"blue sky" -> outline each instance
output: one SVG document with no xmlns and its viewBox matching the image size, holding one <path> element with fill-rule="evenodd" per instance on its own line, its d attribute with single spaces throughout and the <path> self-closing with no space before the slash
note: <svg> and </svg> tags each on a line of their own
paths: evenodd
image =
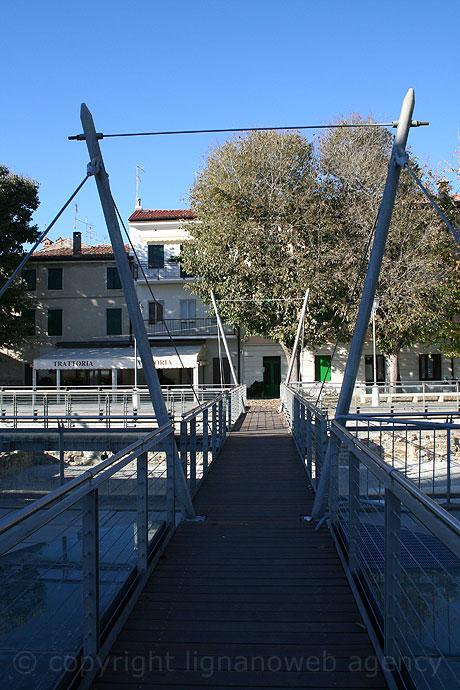
<svg viewBox="0 0 460 690">
<path fill-rule="evenodd" d="M 2 25 L 0 163 L 39 182 L 41 205 L 34 218 L 42 230 L 86 173 L 87 155 L 85 143 L 67 141 L 67 136 L 81 131 L 79 113 L 82 100 L 91 109 L 98 131 L 117 132 L 313 124 L 327 122 L 340 113 L 371 113 L 382 122 L 397 119 L 406 89 L 414 87 L 416 98 L 415 119 L 430 120 L 430 127 L 410 130 L 411 150 L 435 168 L 445 161 L 454 162 L 460 121 L 459 65 L 458 53 L 459 1 L 447 0 L 441 5 L 423 0 L 409 0 L 400 4 L 330 0 L 326 3 L 296 0 L 237 0 L 146 2 L 43 0 L 15 0 L 2 8 Z M 187 192 L 208 151 L 225 137 L 204 135 L 104 140 L 101 146 L 115 199 L 125 219 L 134 210 L 136 164 L 145 167 L 139 192 L 145 208 L 186 208 Z M 107 235 L 93 180 L 89 181 L 77 200 L 80 218 L 88 218 L 101 242 Z M 71 206 L 49 236 L 53 238 L 72 234 L 74 210 Z"/>
</svg>

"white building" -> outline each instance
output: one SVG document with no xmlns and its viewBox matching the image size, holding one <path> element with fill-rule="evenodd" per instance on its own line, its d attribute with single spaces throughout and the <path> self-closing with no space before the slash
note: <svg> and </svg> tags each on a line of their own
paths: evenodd
<svg viewBox="0 0 460 690">
<path fill-rule="evenodd" d="M 164 353 L 163 365 L 156 365 L 162 384 L 211 384 L 230 383 L 230 369 L 223 344 L 218 336 L 216 317 L 186 286 L 194 282 L 194 278 L 185 274 L 179 261 L 182 245 L 191 240 L 189 233 L 180 226 L 185 222 L 194 218 L 189 210 L 148 210 L 139 208 L 129 217 L 130 238 L 140 264 L 136 283 L 138 297 L 153 354 L 160 349 Z M 241 349 L 238 329 L 226 323 L 225 330 L 235 372 L 241 377 Z"/>
</svg>

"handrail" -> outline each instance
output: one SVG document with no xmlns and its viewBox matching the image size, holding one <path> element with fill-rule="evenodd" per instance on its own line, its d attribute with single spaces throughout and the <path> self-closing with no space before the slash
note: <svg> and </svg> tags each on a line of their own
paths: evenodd
<svg viewBox="0 0 460 690">
<path fill-rule="evenodd" d="M 406 492 L 412 496 L 417 502 L 434 515 L 453 531 L 460 540 L 460 523 L 457 519 L 453 517 L 443 508 L 425 493 L 418 488 L 411 480 L 407 478 L 397 469 L 391 466 L 379 457 L 367 446 L 358 439 L 334 419 L 331 423 L 331 432 L 336 434 L 348 445 L 352 445 L 360 450 L 361 454 L 360 458 L 363 462 L 371 471 L 379 473 L 379 479 L 382 480 L 382 473 L 387 476 L 390 481 L 400 486 Z M 400 499 L 404 502 L 404 498 Z"/>
<path fill-rule="evenodd" d="M 62 498 L 76 489 L 86 482 L 90 482 L 100 473 L 110 468 L 112 469 L 110 475 L 115 473 L 119 470 L 118 463 L 124 459 L 126 455 L 131 455 L 139 448 L 147 449 L 147 445 L 150 447 L 163 438 L 165 431 L 173 427 L 173 423 L 171 422 L 166 425 L 153 431 L 141 439 L 137 440 L 121 451 L 103 461 L 93 468 L 87 470 L 78 477 L 75 478 L 41 498 L 36 500 L 32 504 L 0 521 L 0 536 L 13 527 L 19 524 L 52 503 Z M 54 512 L 50 519 L 69 507 L 65 505 L 64 509 Z M 82 497 L 79 494 L 75 501 L 75 503 Z M 58 508 L 62 507 L 61 503 Z"/>
</svg>

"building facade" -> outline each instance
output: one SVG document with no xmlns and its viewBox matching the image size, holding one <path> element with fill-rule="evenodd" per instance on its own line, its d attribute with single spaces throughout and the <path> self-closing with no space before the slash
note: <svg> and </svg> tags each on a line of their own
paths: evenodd
<svg viewBox="0 0 460 690">
<path fill-rule="evenodd" d="M 164 384 L 178 385 L 231 384 L 230 368 L 223 343 L 218 334 L 216 315 L 191 291 L 196 278 L 186 274 L 182 268 L 180 258 L 183 245 L 193 240 L 183 223 L 193 220 L 193 214 L 187 210 L 146 210 L 138 207 L 129 219 L 130 238 L 135 252 L 135 260 L 139 267 L 136 285 L 137 294 L 152 351 L 161 348 L 170 353 L 169 360 L 177 366 L 158 367 L 160 380 Z M 238 330 L 225 323 L 224 328 L 235 372 L 241 372 L 241 349 Z M 182 366 L 185 351 L 195 359 Z"/>
</svg>

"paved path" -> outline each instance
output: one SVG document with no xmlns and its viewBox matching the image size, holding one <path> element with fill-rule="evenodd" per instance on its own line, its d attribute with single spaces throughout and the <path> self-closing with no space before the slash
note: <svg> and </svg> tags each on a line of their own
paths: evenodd
<svg viewBox="0 0 460 690">
<path fill-rule="evenodd" d="M 109 660 L 93 687 L 100 690 L 213 688 L 386 688 L 385 680 L 376 669 L 376 659 L 327 528 L 314 531 L 314 526 L 300 518 L 310 512 L 313 496 L 284 420 L 278 415 L 276 403 L 252 405 L 238 431 L 233 432 L 195 499 L 197 514 L 206 514 L 206 522 L 181 524 L 112 649 Z"/>
</svg>

